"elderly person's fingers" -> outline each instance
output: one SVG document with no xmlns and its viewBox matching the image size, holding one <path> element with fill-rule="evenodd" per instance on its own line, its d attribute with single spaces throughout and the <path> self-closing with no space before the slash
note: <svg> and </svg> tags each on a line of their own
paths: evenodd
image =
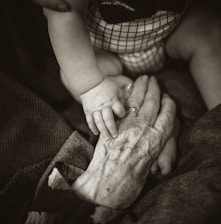
<svg viewBox="0 0 221 224">
<path fill-rule="evenodd" d="M 176 140 L 174 136 L 173 136 L 171 137 L 170 137 L 166 143 L 166 144 L 163 150 L 160 154 L 158 158 L 158 165 L 162 175 L 166 175 L 169 174 L 172 169 L 172 167 L 176 159 L 176 151 L 177 153 L 176 146 Z"/>
<path fill-rule="evenodd" d="M 161 137 L 162 146 L 163 146 L 171 135 L 175 124 L 176 116 L 176 105 L 174 101 L 166 94 L 163 94 L 161 102 L 161 108 L 158 116 L 155 122 L 154 127 L 162 136 Z"/>
<path fill-rule="evenodd" d="M 39 4 L 45 8 L 46 8 L 58 11 L 69 11 L 71 8 L 67 1 L 63 0 L 34 0 L 35 3 Z"/>
<path fill-rule="evenodd" d="M 158 159 L 154 160 L 153 164 L 151 166 L 151 172 L 153 175 L 157 173 L 158 169 L 158 160 L 156 160 Z"/>
<path fill-rule="evenodd" d="M 159 86 L 155 77 L 151 77 L 149 80 L 148 85 L 148 89 L 143 103 L 142 107 L 139 112 L 139 114 L 138 116 L 144 117 L 145 121 L 146 122 L 147 122 L 149 126 L 153 126 L 154 123 L 158 115 L 159 109 L 160 109 L 161 95 Z"/>
<path fill-rule="evenodd" d="M 175 162 L 176 156 L 176 136 L 175 129 L 173 133 L 173 129 L 175 128 L 176 120 L 176 106 L 174 102 L 167 94 L 163 94 L 161 102 L 161 106 L 159 114 L 155 122 L 153 129 L 152 128 L 153 132 L 154 133 L 158 135 L 159 143 L 159 147 L 164 149 L 160 152 L 160 153 L 158 157 L 153 163 L 151 167 L 151 173 L 154 174 L 160 169 L 162 175 L 166 175 L 171 171 L 173 163 Z M 156 149 L 152 149 L 150 153 L 150 154 L 154 155 L 157 151 Z"/>
<path fill-rule="evenodd" d="M 177 149 L 175 136 L 171 136 L 166 143 L 162 151 L 158 157 L 153 163 L 151 167 L 151 172 L 153 175 L 157 173 L 157 172 L 159 169 L 162 175 L 166 175 L 169 174 L 176 159 Z"/>
<path fill-rule="evenodd" d="M 156 158 L 162 150 L 164 148 L 165 144 L 172 134 L 176 120 L 176 106 L 173 100 L 166 94 L 165 93 L 162 97 L 160 110 L 161 111 L 157 112 L 157 117 L 155 122 L 154 125 L 150 125 L 150 129 L 149 136 L 150 140 L 150 145 L 153 145 L 148 149 L 148 153 L 152 158 Z M 144 119 L 146 120 L 145 117 L 144 115 Z M 147 122 L 148 124 L 149 126 L 149 122 Z"/>
<path fill-rule="evenodd" d="M 148 83 L 148 77 L 149 76 L 145 75 L 138 78 L 137 79 L 134 83 L 132 91 L 127 101 L 126 102 L 126 108 L 129 113 L 129 115 L 134 115 L 136 116 L 140 109 L 143 103 L 147 89 Z"/>
</svg>

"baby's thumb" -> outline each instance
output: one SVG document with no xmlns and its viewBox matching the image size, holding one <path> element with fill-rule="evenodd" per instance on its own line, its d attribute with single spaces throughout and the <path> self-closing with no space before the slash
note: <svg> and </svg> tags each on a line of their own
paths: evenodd
<svg viewBox="0 0 221 224">
<path fill-rule="evenodd" d="M 124 105 L 127 100 L 131 94 L 131 93 L 133 89 L 133 84 L 131 83 L 127 83 L 129 84 L 123 85 L 120 89 L 120 95 L 119 93 L 120 97 L 120 100 L 123 105 Z"/>
<path fill-rule="evenodd" d="M 123 118 L 126 114 L 125 107 L 124 109 L 123 103 L 122 105 L 120 101 L 117 101 L 113 104 L 112 109 L 115 115 L 119 117 L 119 118 Z"/>
</svg>

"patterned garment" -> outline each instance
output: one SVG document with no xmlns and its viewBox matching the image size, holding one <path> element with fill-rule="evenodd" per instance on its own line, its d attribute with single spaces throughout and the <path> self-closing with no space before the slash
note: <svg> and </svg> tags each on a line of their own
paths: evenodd
<svg viewBox="0 0 221 224">
<path fill-rule="evenodd" d="M 132 5 L 128 5 L 128 1 L 118 1 L 108 1 L 94 2 L 90 5 L 86 20 L 90 34 L 92 43 L 95 46 L 111 52 L 117 53 L 127 72 L 131 74 L 141 74 L 146 72 L 159 70 L 164 64 L 165 59 L 164 48 L 164 43 L 163 41 L 166 36 L 172 32 L 180 21 L 186 7 L 187 3 L 182 5 L 178 10 L 171 11 L 167 11 L 166 7 L 162 7 L 162 9 L 158 6 L 149 10 L 145 16 L 144 12 L 137 13 L 137 9 Z M 141 0 L 137 1 L 141 3 Z"/>
</svg>

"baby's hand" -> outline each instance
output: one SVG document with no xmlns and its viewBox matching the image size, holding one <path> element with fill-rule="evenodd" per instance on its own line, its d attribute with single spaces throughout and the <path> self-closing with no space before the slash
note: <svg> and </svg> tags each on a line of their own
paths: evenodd
<svg viewBox="0 0 221 224">
<path fill-rule="evenodd" d="M 110 80 L 105 79 L 92 89 L 85 93 L 80 96 L 88 125 L 92 132 L 96 135 L 100 133 L 105 139 L 109 139 L 111 136 L 115 139 L 118 135 L 117 127 L 114 118 L 114 114 L 121 118 L 125 116 L 125 109 L 121 101 L 120 101 L 122 93 L 120 88 L 116 84 Z"/>
</svg>

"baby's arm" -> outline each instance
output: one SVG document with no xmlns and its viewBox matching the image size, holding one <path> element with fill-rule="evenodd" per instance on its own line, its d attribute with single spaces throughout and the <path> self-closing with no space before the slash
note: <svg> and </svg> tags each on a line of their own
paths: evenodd
<svg viewBox="0 0 221 224">
<path fill-rule="evenodd" d="M 73 95 L 79 95 L 86 92 L 95 86 L 104 79 L 104 78 L 97 65 L 87 29 L 84 23 L 83 15 L 84 11 L 87 6 L 87 0 L 69 0 L 69 2 L 72 6 L 72 10 L 69 12 L 59 12 L 47 9 L 44 9 L 44 12 L 47 18 L 48 22 L 48 29 L 52 46 L 61 69 L 61 74 L 63 79 L 67 79 L 69 84 L 69 90 L 70 88 Z"/>
<path fill-rule="evenodd" d="M 90 39 L 88 31 L 84 23 L 83 14 L 85 9 L 87 9 L 87 1 L 79 0 L 70 0 L 69 2 L 72 7 L 72 11 L 63 13 L 45 9 L 44 12 L 48 20 L 48 26 L 51 42 L 56 56 L 61 69 L 61 74 L 63 82 L 74 97 L 82 100 L 84 110 L 86 115 L 86 119 L 91 130 L 96 134 L 100 131 L 107 139 L 111 135 L 116 138 L 117 135 L 117 128 L 114 119 L 113 112 L 120 117 L 124 116 L 125 112 L 124 108 L 119 99 L 120 97 L 120 89 L 114 82 L 105 79 L 97 64 L 92 45 Z M 97 114 L 99 114 L 99 119 L 97 119 Z M 96 92 L 96 97 L 93 96 Z"/>
<path fill-rule="evenodd" d="M 216 1 L 208 1 L 207 3 L 200 1 L 199 3 L 191 4 L 186 15 L 180 25 L 167 41 L 166 46 L 167 53 L 173 58 L 189 61 L 190 65 L 190 70 L 195 81 L 208 108 L 211 109 L 220 103 L 221 103 L 221 24 L 220 7 L 214 3 Z"/>
</svg>

